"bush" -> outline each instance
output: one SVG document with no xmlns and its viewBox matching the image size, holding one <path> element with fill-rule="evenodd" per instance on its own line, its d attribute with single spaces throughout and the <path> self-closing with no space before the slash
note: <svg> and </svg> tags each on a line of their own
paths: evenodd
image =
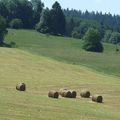
<svg viewBox="0 0 120 120">
<path fill-rule="evenodd" d="M 72 33 L 72 37 L 75 38 L 80 39 L 81 37 L 80 33 L 77 31 L 73 31 Z"/>
<path fill-rule="evenodd" d="M 23 27 L 23 23 L 21 19 L 18 19 L 17 18 L 13 19 L 10 23 L 10 27 L 14 29 L 19 29 Z"/>
<path fill-rule="evenodd" d="M 84 41 L 83 48 L 84 49 L 87 51 L 98 52 L 103 52 L 103 46 L 101 42 L 100 32 L 99 34 L 98 30 L 91 28 L 86 32 L 86 33 L 84 37 Z"/>
<path fill-rule="evenodd" d="M 35 28 L 38 32 L 46 34 L 47 33 L 49 33 L 49 28 L 45 25 L 44 24 L 39 22 L 36 26 Z"/>
<path fill-rule="evenodd" d="M 113 32 L 111 35 L 110 39 L 109 40 L 110 43 L 116 44 L 120 43 L 120 33 L 118 32 Z"/>
<path fill-rule="evenodd" d="M 16 47 L 16 43 L 12 41 L 11 43 L 10 41 L 10 46 L 11 48 L 15 48 Z"/>
<path fill-rule="evenodd" d="M 106 30 L 103 40 L 105 42 L 109 43 L 110 42 L 111 34 L 112 36 L 112 31 L 110 30 Z"/>
</svg>

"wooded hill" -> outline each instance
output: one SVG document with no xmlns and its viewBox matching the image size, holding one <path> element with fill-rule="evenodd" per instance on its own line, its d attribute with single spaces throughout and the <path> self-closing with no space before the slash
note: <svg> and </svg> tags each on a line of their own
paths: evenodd
<svg viewBox="0 0 120 120">
<path fill-rule="evenodd" d="M 7 27 L 18 29 L 22 28 L 27 29 L 35 29 L 39 32 L 46 34 L 59 35 L 72 37 L 76 38 L 81 39 L 83 40 L 86 33 L 91 28 L 96 30 L 99 32 L 100 40 L 101 41 L 107 42 L 111 43 L 116 44 L 120 43 L 120 16 L 118 15 L 113 15 L 109 13 L 102 14 L 104 13 L 100 12 L 90 12 L 86 10 L 85 12 L 79 11 L 81 10 L 77 10 L 71 9 L 73 10 L 65 9 L 63 10 L 59 3 L 57 1 L 53 4 L 51 9 L 47 8 L 44 8 L 44 3 L 40 0 L 29 0 L 31 1 L 25 0 L 0 0 L 0 15 L 5 18 L 7 23 Z"/>
</svg>

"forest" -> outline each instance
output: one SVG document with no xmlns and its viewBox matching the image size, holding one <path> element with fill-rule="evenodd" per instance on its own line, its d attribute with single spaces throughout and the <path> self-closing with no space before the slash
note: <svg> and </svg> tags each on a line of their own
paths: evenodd
<svg viewBox="0 0 120 120">
<path fill-rule="evenodd" d="M 70 36 L 77 38 L 82 38 L 88 29 L 92 27 L 93 28 L 94 28 L 98 29 L 101 34 L 102 40 L 102 41 L 111 43 L 115 44 L 120 42 L 119 37 L 120 39 L 120 15 L 113 15 L 110 13 L 104 13 L 104 14 L 101 12 L 97 12 L 99 11 L 95 12 L 95 11 L 90 12 L 86 10 L 85 12 L 80 11 L 82 10 L 78 10 L 70 9 L 72 10 L 66 9 L 63 10 L 63 11 L 67 19 L 66 28 L 67 35 Z"/>
</svg>

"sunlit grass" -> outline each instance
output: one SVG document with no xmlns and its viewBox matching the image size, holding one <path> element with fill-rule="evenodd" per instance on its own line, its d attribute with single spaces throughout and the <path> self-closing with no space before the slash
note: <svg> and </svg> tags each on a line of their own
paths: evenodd
<svg viewBox="0 0 120 120">
<path fill-rule="evenodd" d="M 120 81 L 118 77 L 105 75 L 106 74 L 101 74 L 95 71 L 79 65 L 72 65 L 56 61 L 50 58 L 47 58 L 35 55 L 16 49 L 4 48 L 0 48 L 0 119 L 3 120 L 62 120 L 101 120 L 119 120 L 120 118 L 119 112 L 120 108 L 120 103 L 119 105 L 120 97 L 119 95 L 120 91 Z M 64 87 L 73 89 L 77 90 L 78 95 L 77 99 L 67 99 L 61 98 L 57 100 L 52 99 L 47 97 L 48 91 L 52 89 L 57 90 Z M 93 94 L 101 94 L 104 98 L 104 104 L 99 104 L 91 102 L 91 99 L 81 99 L 79 96 L 80 90 L 85 88 L 89 89 Z M 27 87 L 27 92 L 19 92 L 15 90 L 16 83 L 21 82 L 26 83 Z"/>
</svg>

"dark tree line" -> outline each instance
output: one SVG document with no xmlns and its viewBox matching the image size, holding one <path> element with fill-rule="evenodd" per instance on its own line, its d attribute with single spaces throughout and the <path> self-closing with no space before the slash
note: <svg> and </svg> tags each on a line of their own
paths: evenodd
<svg viewBox="0 0 120 120">
<path fill-rule="evenodd" d="M 111 43 L 116 44 L 120 43 L 120 16 L 118 15 L 113 15 L 109 13 L 107 14 L 108 13 L 103 14 L 102 12 L 96 12 L 96 14 L 93 10 L 93 12 L 89 12 L 86 10 L 85 12 L 79 11 L 81 10 L 77 10 L 71 9 L 73 10 L 65 9 L 63 11 L 66 17 L 66 35 L 72 37 L 82 39 L 87 31 L 91 28 L 97 29 L 99 31 L 101 40 L 105 42 L 107 42 Z"/>
<path fill-rule="evenodd" d="M 87 10 L 83 12 L 79 10 L 73 10 L 65 9 L 63 11 L 60 5 L 57 1 L 53 4 L 51 9 L 47 8 L 44 8 L 44 3 L 40 0 L 0 0 L 0 12 L 1 20 L 0 22 L 4 21 L 6 20 L 7 26 L 13 28 L 18 29 L 22 28 L 29 29 L 36 29 L 38 32 L 56 35 L 63 35 L 80 39 L 86 41 L 89 45 L 93 44 L 92 48 L 91 46 L 83 45 L 86 46 L 88 50 L 92 50 L 94 47 L 96 51 L 95 44 L 96 46 L 96 44 L 94 40 L 90 40 L 93 38 L 97 41 L 97 39 L 100 46 L 101 42 L 101 41 L 108 42 L 115 44 L 116 44 L 120 43 L 120 16 L 118 15 L 111 15 L 110 13 L 106 14 L 107 13 L 103 14 L 102 12 L 88 12 Z M 5 30 L 1 29 L 0 34 L 3 36 L 0 38 L 2 42 L 6 33 Z M 92 35 L 94 32 L 96 36 Z M 101 51 L 103 51 L 102 47 L 101 46 Z M 2 17 L 5 18 L 5 20 L 2 19 Z M 0 27 L 2 27 L 2 24 L 0 24 Z M 86 36 L 91 36 L 89 37 L 84 37 Z"/>
<path fill-rule="evenodd" d="M 39 22 L 41 12 L 44 6 L 44 4 L 40 1 L 42 0 L 32 0 L 30 1 L 26 0 L 0 0 L 0 15 L 4 17 L 6 20 L 9 27 L 9 23 L 14 19 L 18 19 L 21 20 L 23 24 L 23 28 L 32 28 L 36 25 L 35 24 Z"/>
<path fill-rule="evenodd" d="M 98 21 L 98 22 L 103 24 L 105 27 L 105 28 L 115 30 L 119 32 L 120 32 L 120 15 L 111 15 L 113 14 L 107 13 L 103 14 L 102 12 L 93 12 L 95 11 L 90 12 L 86 10 L 85 12 L 79 11 L 81 10 L 77 10 L 71 9 L 73 10 L 65 9 L 64 8 L 64 12 L 65 16 L 70 17 L 76 17 L 89 20 L 94 20 Z"/>
<path fill-rule="evenodd" d="M 48 8 L 44 9 L 44 4 L 40 1 L 42 0 L 0 0 L 0 15 L 4 17 L 6 19 L 8 27 L 14 28 L 17 29 L 21 28 L 25 28 L 29 29 L 30 28 L 35 28 L 36 26 L 37 31 L 41 32 L 42 33 L 48 33 L 56 35 L 64 35 L 65 33 L 65 17 L 61 8 L 60 4 L 57 2 L 55 2 L 50 10 Z"/>
<path fill-rule="evenodd" d="M 64 35 L 65 33 L 65 26 L 66 22 L 65 17 L 61 8 L 60 4 L 57 2 L 55 2 L 50 10 L 47 8 L 43 10 L 41 15 L 40 20 L 36 27 L 37 31 L 41 32 L 42 33 L 49 33 L 55 35 Z"/>
</svg>

